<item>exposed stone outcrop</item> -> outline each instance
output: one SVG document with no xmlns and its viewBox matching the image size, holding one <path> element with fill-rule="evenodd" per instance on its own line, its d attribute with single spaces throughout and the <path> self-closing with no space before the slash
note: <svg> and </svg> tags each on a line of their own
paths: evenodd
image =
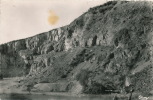
<svg viewBox="0 0 153 100">
<path fill-rule="evenodd" d="M 153 65 L 152 61 L 153 61 L 153 17 L 152 5 L 148 2 L 121 1 L 119 2 L 115 1 L 111 1 L 104 4 L 90 9 L 85 13 L 68 25 L 63 27 L 39 34 L 35 36 L 20 40 L 14 41 L 0 45 L 0 52 L 2 59 L 1 60 L 3 69 L 2 73 L 3 73 L 5 77 L 26 75 L 26 78 L 20 83 L 25 84 L 30 84 L 34 86 L 43 91 L 72 91 L 76 93 L 93 93 L 97 94 L 107 92 L 104 90 L 123 90 L 125 87 L 125 81 L 128 76 L 131 80 L 131 84 L 135 87 L 135 91 L 149 93 L 153 88 L 152 84 L 153 80 L 152 73 Z M 58 84 L 59 80 L 61 81 L 65 80 L 74 84 L 69 85 Z M 46 88 L 49 86 L 51 88 Z"/>
</svg>

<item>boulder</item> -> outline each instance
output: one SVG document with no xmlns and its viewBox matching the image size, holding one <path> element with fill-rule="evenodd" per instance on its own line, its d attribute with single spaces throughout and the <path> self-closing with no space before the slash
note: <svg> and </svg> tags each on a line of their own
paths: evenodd
<svg viewBox="0 0 153 100">
<path fill-rule="evenodd" d="M 75 94 L 79 94 L 83 92 L 83 87 L 80 83 L 79 81 L 73 81 L 72 84 L 73 84 L 71 90 L 70 88 L 70 92 Z"/>
</svg>

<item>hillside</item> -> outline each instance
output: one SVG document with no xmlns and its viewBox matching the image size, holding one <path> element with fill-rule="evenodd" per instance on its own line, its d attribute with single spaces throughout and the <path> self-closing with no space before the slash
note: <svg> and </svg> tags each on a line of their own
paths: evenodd
<svg viewBox="0 0 153 100">
<path fill-rule="evenodd" d="M 153 15 L 152 2 L 148 2 L 120 1 L 110 1 L 104 4 L 90 9 L 85 13 L 68 25 L 57 29 L 54 29 L 48 32 L 42 33 L 32 37 L 7 43 L 0 45 L 1 61 L 2 73 L 5 77 L 26 76 L 21 82 L 22 85 L 27 85 L 29 84 L 40 90 L 45 91 L 63 92 L 66 91 L 77 93 L 88 93 L 97 94 L 106 93 L 106 90 L 114 90 L 125 91 L 125 87 L 126 79 L 129 79 L 128 83 L 133 85 L 134 89 L 138 92 L 149 93 L 153 88 L 153 44 Z M 45 88 L 48 85 L 50 89 Z"/>
</svg>

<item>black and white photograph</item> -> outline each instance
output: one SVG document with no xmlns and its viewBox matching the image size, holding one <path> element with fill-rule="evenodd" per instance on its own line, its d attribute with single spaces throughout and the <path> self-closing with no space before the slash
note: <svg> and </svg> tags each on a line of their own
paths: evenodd
<svg viewBox="0 0 153 100">
<path fill-rule="evenodd" d="M 0 100 L 153 100 L 153 0 L 108 0 L 0 0 Z"/>
</svg>

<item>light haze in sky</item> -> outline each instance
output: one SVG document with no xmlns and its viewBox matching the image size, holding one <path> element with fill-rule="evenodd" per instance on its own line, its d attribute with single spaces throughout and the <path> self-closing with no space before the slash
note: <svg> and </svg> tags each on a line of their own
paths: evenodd
<svg viewBox="0 0 153 100">
<path fill-rule="evenodd" d="M 106 2 L 106 0 L 0 0 L 0 44 L 12 41 L 13 40 L 15 40 L 29 37 L 40 33 L 49 31 L 49 30 L 67 25 L 75 19 L 85 12 L 90 8 L 95 6 L 100 5 Z"/>
</svg>

